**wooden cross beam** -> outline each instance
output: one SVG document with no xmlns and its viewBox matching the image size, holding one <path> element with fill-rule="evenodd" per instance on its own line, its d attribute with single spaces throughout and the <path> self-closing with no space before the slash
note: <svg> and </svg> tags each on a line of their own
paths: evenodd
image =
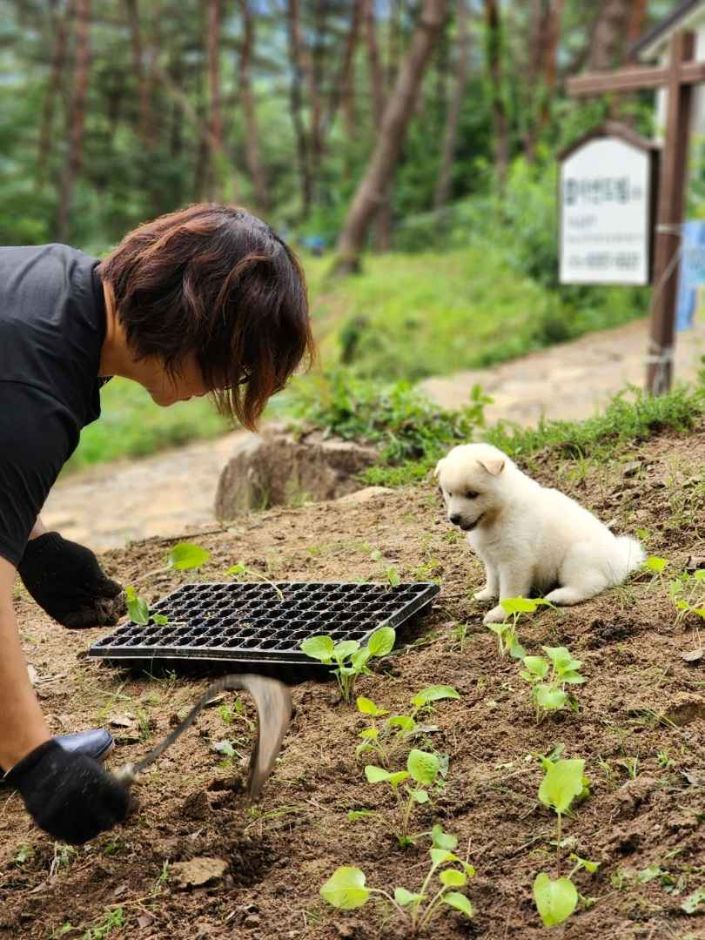
<svg viewBox="0 0 705 940">
<path fill-rule="evenodd" d="M 610 73 L 588 74 L 568 79 L 567 92 L 574 97 L 665 87 L 668 96 L 665 140 L 660 171 L 654 250 L 650 337 L 646 383 L 647 391 L 653 394 L 662 394 L 670 388 L 673 374 L 673 355 L 675 343 L 675 319 L 678 279 L 678 259 L 685 204 L 692 90 L 693 84 L 705 82 L 705 62 L 694 62 L 695 33 L 682 31 L 674 35 L 671 41 L 669 62 L 666 67 L 629 67 Z"/>
</svg>

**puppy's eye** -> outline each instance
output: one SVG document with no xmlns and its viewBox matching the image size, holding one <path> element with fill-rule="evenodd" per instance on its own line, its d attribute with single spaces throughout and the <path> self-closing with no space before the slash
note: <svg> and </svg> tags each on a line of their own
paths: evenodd
<svg viewBox="0 0 705 940">
<path fill-rule="evenodd" d="M 479 493 L 475 491 L 471 490 L 466 490 L 463 496 L 467 499 L 474 499 L 478 497 Z"/>
</svg>

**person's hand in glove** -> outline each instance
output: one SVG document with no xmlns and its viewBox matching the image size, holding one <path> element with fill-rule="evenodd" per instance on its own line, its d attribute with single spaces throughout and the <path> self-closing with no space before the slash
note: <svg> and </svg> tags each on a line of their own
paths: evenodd
<svg viewBox="0 0 705 940">
<path fill-rule="evenodd" d="M 92 550 L 66 539 L 56 532 L 48 532 L 28 541 L 18 571 L 26 589 L 39 606 L 55 620 L 66 627 L 79 628 L 112 625 L 125 613 L 126 608 L 121 586 L 106 576 Z"/>
<path fill-rule="evenodd" d="M 5 783 L 17 789 L 24 800 L 25 806 L 37 825 L 55 839 L 76 845 L 84 843 L 124 820 L 130 808 L 130 794 L 126 787 L 108 773 L 93 759 L 81 754 L 66 752 L 55 740 L 50 740 L 30 752 L 5 775 Z"/>
</svg>

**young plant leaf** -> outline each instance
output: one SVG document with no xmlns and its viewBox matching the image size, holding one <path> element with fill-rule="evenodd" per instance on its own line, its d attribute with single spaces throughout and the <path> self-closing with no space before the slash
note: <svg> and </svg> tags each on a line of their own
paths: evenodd
<svg viewBox="0 0 705 940">
<path fill-rule="evenodd" d="M 344 660 L 354 655 L 360 648 L 360 643 L 356 640 L 348 640 L 346 641 L 342 641 L 334 645 L 333 655 L 337 662 L 341 663 Z"/>
<path fill-rule="evenodd" d="M 414 748 L 409 754 L 407 760 L 407 769 L 410 775 L 416 782 L 426 786 L 432 785 L 436 780 L 440 771 L 441 764 L 438 756 L 432 753 L 422 751 Z"/>
<path fill-rule="evenodd" d="M 167 616 L 162 614 L 151 614 L 152 622 L 157 625 L 163 626 L 168 624 L 169 620 Z"/>
<path fill-rule="evenodd" d="M 393 648 L 396 638 L 395 630 L 391 627 L 387 626 L 382 626 L 376 630 L 370 637 L 367 646 L 371 656 L 376 657 L 382 657 L 388 655 Z"/>
<path fill-rule="evenodd" d="M 365 775 L 369 783 L 388 782 L 395 789 L 402 783 L 409 779 L 409 775 L 407 771 L 401 771 L 391 773 L 381 768 L 374 765 L 367 765 L 365 768 Z"/>
<path fill-rule="evenodd" d="M 137 595 L 135 588 L 128 585 L 125 589 L 125 594 L 128 611 L 131 620 L 138 624 L 143 625 L 149 624 L 149 609 L 146 601 Z"/>
<path fill-rule="evenodd" d="M 658 574 L 662 573 L 668 565 L 668 560 L 658 556 L 649 556 L 643 564 L 643 568 L 647 571 Z"/>
<path fill-rule="evenodd" d="M 564 877 L 553 880 L 545 873 L 541 873 L 536 876 L 533 886 L 533 897 L 544 926 L 549 927 L 557 925 L 565 921 L 575 911 L 578 901 L 578 892 L 574 885 L 569 879 Z"/>
<path fill-rule="evenodd" d="M 443 896 L 442 900 L 444 903 L 466 915 L 466 917 L 471 918 L 474 916 L 474 909 L 472 904 L 466 896 L 458 892 L 449 892 Z"/>
<path fill-rule="evenodd" d="M 536 600 L 520 597 L 505 599 L 499 603 L 507 615 L 526 613 L 532 613 L 537 610 L 538 604 Z"/>
<path fill-rule="evenodd" d="M 396 587 L 401 583 L 401 579 L 399 574 L 395 568 L 389 567 L 386 572 L 387 579 L 391 587 Z"/>
<path fill-rule="evenodd" d="M 381 708 L 372 700 L 363 696 L 359 696 L 356 700 L 356 705 L 359 712 L 363 714 L 377 717 L 386 715 L 388 714 L 388 710 Z"/>
<path fill-rule="evenodd" d="M 444 869 L 438 876 L 441 883 L 447 887 L 463 887 L 467 882 L 467 878 L 465 874 L 455 869 Z"/>
<path fill-rule="evenodd" d="M 539 790 L 539 799 L 545 806 L 553 808 L 558 814 L 566 814 L 574 799 L 582 794 L 584 787 L 584 771 L 585 761 L 581 759 L 564 759 L 549 764 Z"/>
<path fill-rule="evenodd" d="M 168 566 L 176 570 L 187 570 L 199 568 L 205 564 L 211 557 L 211 553 L 202 547 L 191 543 L 186 542 L 179 543 L 172 548 L 168 556 Z"/>
<path fill-rule="evenodd" d="M 416 803 L 420 804 L 424 804 L 429 802 L 429 797 L 428 793 L 424 790 L 418 789 L 409 789 L 408 792 L 410 796 Z"/>
<path fill-rule="evenodd" d="M 370 892 L 366 885 L 366 879 L 364 873 L 357 867 L 339 867 L 320 889 L 320 893 L 325 901 L 340 910 L 352 910 L 363 906 L 369 898 Z"/>
<path fill-rule="evenodd" d="M 347 815 L 347 819 L 354 822 L 375 815 L 375 811 L 364 809 L 359 810 L 354 810 L 348 811 Z"/>
<path fill-rule="evenodd" d="M 460 861 L 458 857 L 453 852 L 440 848 L 436 848 L 434 847 L 429 850 L 433 865 L 437 867 L 441 865 Z"/>
<path fill-rule="evenodd" d="M 460 695 L 454 687 L 446 685 L 432 685 L 420 691 L 412 700 L 413 706 L 418 709 L 436 701 L 447 699 L 459 699 Z"/>
<path fill-rule="evenodd" d="M 333 639 L 327 635 L 318 635 L 305 639 L 301 644 L 301 649 L 306 655 L 323 663 L 330 664 L 332 661 L 335 645 Z"/>
<path fill-rule="evenodd" d="M 355 673 L 360 673 L 367 672 L 366 665 L 371 657 L 370 651 L 366 646 L 355 651 L 350 658 L 351 667 Z"/>
<path fill-rule="evenodd" d="M 534 695 L 537 706 L 546 710 L 558 710 L 564 707 L 568 698 L 567 693 L 562 690 L 546 684 L 537 684 L 534 688 Z"/>
<path fill-rule="evenodd" d="M 456 836 L 444 832 L 440 824 L 436 824 L 432 827 L 431 834 L 433 846 L 444 850 L 452 852 L 457 848 L 458 840 Z"/>
<path fill-rule="evenodd" d="M 416 729 L 416 721 L 411 716 L 399 715 L 395 715 L 388 719 L 386 723 L 386 726 L 391 729 L 395 728 L 408 734 Z"/>
<path fill-rule="evenodd" d="M 529 681 L 545 678 L 549 670 L 549 663 L 543 657 L 535 656 L 524 656 L 523 661 L 526 673 L 522 673 L 522 677 Z"/>
<path fill-rule="evenodd" d="M 243 563 L 238 563 L 230 567 L 225 571 L 225 575 L 230 576 L 241 576 L 247 572 L 247 566 Z"/>
<path fill-rule="evenodd" d="M 406 907 L 410 904 L 422 901 L 425 895 L 410 892 L 406 889 L 400 887 L 395 889 L 394 894 L 394 898 L 397 904 L 398 904 L 402 907 Z"/>
</svg>

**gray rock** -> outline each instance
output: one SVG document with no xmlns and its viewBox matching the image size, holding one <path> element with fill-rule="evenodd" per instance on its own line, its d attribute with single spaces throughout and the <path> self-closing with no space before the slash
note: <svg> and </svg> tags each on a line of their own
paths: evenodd
<svg viewBox="0 0 705 940">
<path fill-rule="evenodd" d="M 218 520 L 230 520 L 251 510 L 264 509 L 273 506 L 299 505 L 303 502 L 335 499 L 360 489 L 362 485 L 357 478 L 359 473 L 374 463 L 378 455 L 373 448 L 337 439 L 324 439 L 319 431 L 297 438 L 294 434 L 280 431 L 266 431 L 259 435 L 253 435 L 240 445 L 222 472 L 216 496 L 215 513 Z"/>
</svg>

